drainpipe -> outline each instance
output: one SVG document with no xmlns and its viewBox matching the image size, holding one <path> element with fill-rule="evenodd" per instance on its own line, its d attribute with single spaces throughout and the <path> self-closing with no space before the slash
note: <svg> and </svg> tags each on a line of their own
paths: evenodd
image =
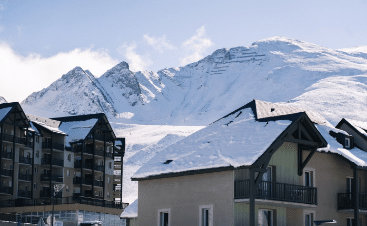
<svg viewBox="0 0 367 226">
<path fill-rule="evenodd" d="M 255 226 L 255 185 L 255 171 L 252 169 L 250 169 L 250 220 L 250 226 Z"/>
<path fill-rule="evenodd" d="M 359 226 L 359 197 L 358 174 L 357 167 L 356 165 L 353 169 L 354 185 L 354 193 L 353 197 L 354 201 L 354 218 L 355 226 Z"/>
</svg>

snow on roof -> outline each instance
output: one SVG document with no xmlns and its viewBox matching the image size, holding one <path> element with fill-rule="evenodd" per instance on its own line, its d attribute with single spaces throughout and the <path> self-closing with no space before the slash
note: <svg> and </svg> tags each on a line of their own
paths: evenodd
<svg viewBox="0 0 367 226">
<path fill-rule="evenodd" d="M 246 108 L 241 110 L 242 113 L 234 114 L 228 116 L 208 126 L 170 146 L 157 154 L 134 174 L 133 178 L 143 178 L 154 175 L 165 174 L 175 172 L 181 172 L 193 170 L 214 168 L 230 166 L 237 167 L 245 165 L 252 165 L 259 156 L 263 154 L 272 143 L 291 123 L 291 121 L 285 120 L 262 122 L 256 121 L 251 108 Z M 169 164 L 164 164 L 167 160 L 172 160 Z"/>
<path fill-rule="evenodd" d="M 8 107 L 0 109 L 0 120 L 1 122 L 4 118 L 9 112 L 12 108 L 13 107 Z"/>
<path fill-rule="evenodd" d="M 347 121 L 352 125 L 361 133 L 367 137 L 367 122 L 360 121 L 349 119 L 344 119 Z"/>
<path fill-rule="evenodd" d="M 257 100 L 253 100 L 255 101 L 257 118 L 261 119 L 280 116 L 289 115 L 302 112 L 305 112 L 310 119 L 313 123 L 321 124 L 325 124 L 328 123 L 326 119 L 319 114 L 318 112 L 311 110 L 307 110 L 298 108 L 284 104 L 278 104 L 280 103 L 274 104 L 274 103 Z"/>
<path fill-rule="evenodd" d="M 323 148 L 319 148 L 318 151 L 322 151 L 334 153 L 338 154 L 344 157 L 359 166 L 367 166 L 367 152 L 361 150 L 357 148 L 350 149 L 348 150 L 344 148 L 342 144 L 338 143 L 336 139 L 331 136 L 329 132 L 332 130 L 333 131 L 337 133 L 341 133 L 349 135 L 345 132 L 345 131 L 324 125 L 315 125 L 316 127 L 327 142 L 328 146 Z"/>
<path fill-rule="evenodd" d="M 58 128 L 61 122 L 47 118 L 42 117 L 28 114 L 26 114 L 26 115 L 28 119 L 29 120 L 34 123 L 34 124 L 31 124 L 32 128 L 38 131 L 34 126 L 35 123 L 36 124 L 54 133 L 62 134 L 63 135 L 68 135 L 62 131 Z"/>
<path fill-rule="evenodd" d="M 97 122 L 99 120 L 96 118 L 86 120 L 82 121 L 72 121 L 62 122 L 59 128 L 61 130 L 68 134 L 66 138 L 66 144 L 67 146 L 71 143 L 69 142 L 74 142 L 85 139 L 88 134 Z"/>
<path fill-rule="evenodd" d="M 121 212 L 120 218 L 137 218 L 138 216 L 138 200 L 137 198 L 134 202 L 127 207 L 126 208 L 122 213 Z"/>
</svg>

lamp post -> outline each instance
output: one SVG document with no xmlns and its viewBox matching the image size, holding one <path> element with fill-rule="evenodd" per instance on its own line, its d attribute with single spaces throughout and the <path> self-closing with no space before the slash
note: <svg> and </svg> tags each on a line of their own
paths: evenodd
<svg viewBox="0 0 367 226">
<path fill-rule="evenodd" d="M 54 226 L 54 199 L 57 194 L 57 193 L 61 191 L 65 185 L 66 184 L 55 184 L 53 187 L 54 193 L 53 191 L 52 202 L 52 213 L 51 222 L 51 226 Z"/>
</svg>

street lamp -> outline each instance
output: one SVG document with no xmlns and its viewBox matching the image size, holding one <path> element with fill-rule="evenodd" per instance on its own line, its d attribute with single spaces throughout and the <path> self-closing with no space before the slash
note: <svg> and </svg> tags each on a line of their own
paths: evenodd
<svg viewBox="0 0 367 226">
<path fill-rule="evenodd" d="M 66 184 L 56 184 L 52 187 L 55 188 L 52 190 L 54 190 L 52 198 L 52 211 L 51 226 L 54 226 L 54 199 L 57 194 L 57 193 L 61 191 L 65 185 Z"/>
</svg>

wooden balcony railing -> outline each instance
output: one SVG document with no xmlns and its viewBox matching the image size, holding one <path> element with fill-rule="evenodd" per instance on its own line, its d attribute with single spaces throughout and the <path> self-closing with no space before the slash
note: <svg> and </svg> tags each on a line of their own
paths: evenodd
<svg viewBox="0 0 367 226">
<path fill-rule="evenodd" d="M 255 199 L 263 199 L 279 201 L 299 203 L 317 205 L 317 188 L 313 187 L 309 187 L 284 183 L 270 182 L 262 181 L 256 190 Z M 235 191 L 234 193 L 235 199 L 243 199 L 250 198 L 250 180 L 242 180 L 240 181 L 235 181 L 234 187 Z"/>
<path fill-rule="evenodd" d="M 354 209 L 354 194 L 350 193 L 338 193 L 337 196 L 338 210 Z M 367 193 L 360 193 L 359 196 L 359 209 L 366 210 L 367 210 Z"/>
</svg>

